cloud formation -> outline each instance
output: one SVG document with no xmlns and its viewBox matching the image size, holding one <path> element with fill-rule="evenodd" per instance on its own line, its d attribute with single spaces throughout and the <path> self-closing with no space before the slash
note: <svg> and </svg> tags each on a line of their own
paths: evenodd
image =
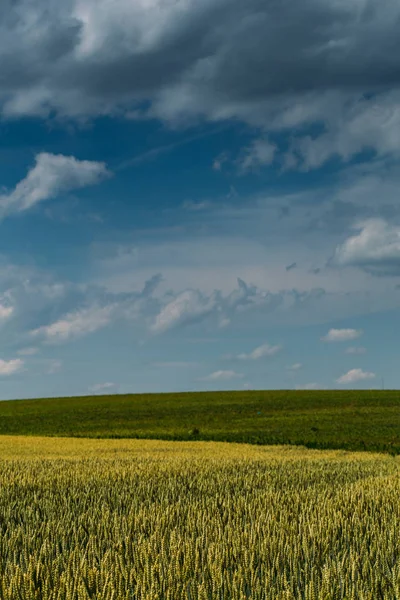
<svg viewBox="0 0 400 600">
<path fill-rule="evenodd" d="M 243 173 L 253 170 L 263 166 L 267 166 L 273 163 L 275 155 L 277 150 L 277 146 L 266 139 L 254 139 L 251 143 L 243 152 L 243 156 L 237 161 L 240 171 Z"/>
<path fill-rule="evenodd" d="M 0 376 L 6 376 L 11 375 L 16 372 L 21 370 L 24 364 L 24 361 L 20 359 L 12 359 L 7 361 L 7 360 L 0 359 Z"/>
<path fill-rule="evenodd" d="M 151 297 L 161 280 L 160 275 L 155 275 L 146 281 L 140 291 L 129 293 L 111 293 L 99 286 L 88 284 L 78 284 L 71 282 L 58 283 L 40 273 L 32 272 L 28 275 L 21 271 L 18 281 L 11 279 L 13 286 L 9 291 L 9 295 L 15 302 L 20 332 L 25 343 L 33 337 L 48 344 L 65 343 L 98 331 L 119 319 L 132 322 L 147 318 L 160 310 L 160 302 Z M 19 352 L 32 354 L 39 349 L 26 348 Z M 22 273 L 27 278 L 21 281 Z"/>
<path fill-rule="evenodd" d="M 224 295 L 218 290 L 208 294 L 195 289 L 188 289 L 173 295 L 173 299 L 163 299 L 163 306 L 154 319 L 150 329 L 153 334 L 159 334 L 175 328 L 201 322 L 208 318 L 213 318 L 217 319 L 220 327 L 226 327 L 230 322 L 233 315 L 259 308 L 273 310 L 283 303 L 282 294 L 273 294 L 262 290 L 255 286 L 249 285 L 240 278 L 237 279 L 238 285 L 229 293 Z"/>
<path fill-rule="evenodd" d="M 345 385 L 355 383 L 360 381 L 369 380 L 376 377 L 375 373 L 364 371 L 360 368 L 356 369 L 352 369 L 337 379 L 337 384 Z"/>
<path fill-rule="evenodd" d="M 98 183 L 111 175 L 104 163 L 84 160 L 79 160 L 72 156 L 57 155 L 43 152 L 35 156 L 35 165 L 29 171 L 26 177 L 18 183 L 12 191 L 6 194 L 0 195 L 0 216 L 15 212 L 21 212 L 29 209 L 38 203 L 55 197 L 72 189 L 77 189 Z"/>
<path fill-rule="evenodd" d="M 391 225 L 382 219 L 371 219 L 362 223 L 357 228 L 359 232 L 355 235 L 350 237 L 341 245 L 337 247 L 333 260 L 334 263 L 341 266 L 355 266 L 361 268 L 370 273 L 376 275 L 385 275 L 398 276 L 400 273 L 400 226 L 396 225 Z"/>
<path fill-rule="evenodd" d="M 285 130 L 294 126 L 300 133 L 290 149 L 288 164 L 300 162 L 307 168 L 318 166 L 335 154 L 345 159 L 366 148 L 374 148 L 378 153 L 399 152 L 399 131 L 400 42 L 398 34 L 399 4 L 393 0 L 383 3 L 373 0 L 366 3 L 306 0 L 302 3 L 229 0 L 141 1 L 73 0 L 57 3 L 47 0 L 19 0 L 18 7 L 5 1 L 0 17 L 0 56 L 2 67 L 0 83 L 0 111 L 4 117 L 56 115 L 76 119 L 106 115 L 124 115 L 132 119 L 155 117 L 174 124 L 184 124 L 200 119 L 211 121 L 235 119 L 261 128 Z M 270 162 L 272 151 L 256 140 L 248 166 Z M 322 125 L 321 135 L 314 138 L 302 134 L 301 128 L 311 123 Z"/>
<path fill-rule="evenodd" d="M 31 335 L 37 337 L 43 337 L 46 342 L 53 343 L 63 342 L 92 333 L 104 327 L 110 323 L 113 311 L 116 307 L 112 305 L 102 307 L 94 306 L 71 312 L 64 317 L 48 325 L 40 327 L 32 331 Z"/>
<path fill-rule="evenodd" d="M 14 307 L 12 306 L 7 306 L 0 303 L 0 322 L 4 320 L 5 320 L 9 319 L 12 315 L 14 311 Z"/>
<path fill-rule="evenodd" d="M 267 343 L 255 348 L 251 353 L 242 353 L 237 356 L 237 360 L 258 360 L 265 357 L 274 355 L 281 351 L 282 347 L 281 345 L 274 345 L 272 346 Z"/>
<path fill-rule="evenodd" d="M 216 303 L 216 298 L 214 295 L 208 298 L 196 290 L 186 290 L 178 295 L 164 306 L 156 317 L 151 327 L 152 333 L 162 333 L 174 327 L 185 324 L 194 323 L 201 320 L 215 309 Z"/>
<path fill-rule="evenodd" d="M 296 137 L 291 143 L 287 158 L 286 167 L 299 167 L 303 170 L 309 170 L 318 168 L 331 159 L 335 157 L 347 162 L 355 156 L 366 150 L 373 150 L 380 156 L 400 156 L 400 141 L 399 137 L 400 125 L 400 92 L 396 90 L 391 92 L 381 93 L 377 97 L 369 98 L 362 96 L 350 102 L 347 106 L 343 106 L 341 112 L 336 115 L 332 112 L 326 119 L 325 131 L 318 136 L 305 135 Z"/>
<path fill-rule="evenodd" d="M 331 342 L 343 342 L 356 339 L 363 334 L 363 330 L 349 329 L 338 329 L 332 328 L 334 329 L 330 329 L 326 336 L 321 338 L 322 341 Z"/>
<path fill-rule="evenodd" d="M 65 343 L 100 330 L 120 319 L 132 323 L 142 331 L 141 335 L 163 335 L 192 326 L 208 327 L 214 330 L 247 322 L 254 325 L 261 318 L 270 322 L 304 322 L 304 315 L 312 315 L 312 322 L 331 320 L 331 309 L 347 298 L 342 295 L 329 295 L 317 288 L 302 293 L 294 289 L 273 293 L 239 279 L 237 286 L 225 293 L 218 289 L 209 293 L 196 289 L 161 291 L 162 276 L 156 274 L 145 282 L 142 290 L 129 292 L 114 292 L 100 286 L 88 284 L 59 283 L 50 281 L 31 280 L 15 282 L 9 294 L 14 303 L 19 329 L 30 331 L 30 336 L 46 343 Z M 250 352 L 229 357 L 236 360 L 256 360 L 266 356 L 271 356 L 281 350 L 281 346 L 264 344 Z M 327 341 L 345 341 L 362 335 L 358 330 L 331 330 L 326 337 Z M 25 338 L 21 343 L 29 345 L 29 338 Z"/>
</svg>

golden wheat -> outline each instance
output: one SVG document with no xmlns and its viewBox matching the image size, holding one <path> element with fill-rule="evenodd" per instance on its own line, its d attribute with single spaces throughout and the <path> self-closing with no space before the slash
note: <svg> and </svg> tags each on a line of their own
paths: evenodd
<svg viewBox="0 0 400 600">
<path fill-rule="evenodd" d="M 256 447 L 235 444 L 113 440 L 82 440 L 4 437 L 0 438 L 0 599 L 5 600 L 246 600 L 356 600 L 400 600 L 400 461 L 394 457 L 333 451 L 325 452 L 286 447 Z"/>
</svg>

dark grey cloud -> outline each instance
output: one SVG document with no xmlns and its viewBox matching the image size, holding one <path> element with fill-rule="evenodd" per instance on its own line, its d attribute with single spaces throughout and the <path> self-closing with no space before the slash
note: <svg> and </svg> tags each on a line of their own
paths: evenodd
<svg viewBox="0 0 400 600">
<path fill-rule="evenodd" d="M 286 270 L 287 272 L 292 270 L 296 268 L 297 267 L 297 263 L 295 262 L 292 263 L 286 266 Z"/>
<path fill-rule="evenodd" d="M 164 0 L 134 3 L 127 0 L 68 0 L 58 3 L 48 0 L 19 0 L 3 3 L 0 14 L 0 101 L 4 115 L 46 115 L 52 110 L 63 116 L 82 117 L 130 112 L 132 116 L 154 116 L 174 123 L 202 117 L 210 120 L 237 119 L 253 124 L 275 128 L 297 126 L 318 120 L 325 122 L 342 116 L 341 111 L 358 100 L 377 104 L 370 96 L 398 88 L 400 83 L 400 37 L 398 33 L 400 6 L 393 0 L 384 3 L 372 0 L 363 3 L 309 0 L 300 3 L 293 0 L 212 0 L 169 3 Z M 309 140 L 305 141 L 293 150 L 304 154 L 307 165 L 313 163 Z M 336 140 L 336 150 L 342 152 L 341 141 Z M 388 107 L 393 108 L 394 96 Z"/>
</svg>

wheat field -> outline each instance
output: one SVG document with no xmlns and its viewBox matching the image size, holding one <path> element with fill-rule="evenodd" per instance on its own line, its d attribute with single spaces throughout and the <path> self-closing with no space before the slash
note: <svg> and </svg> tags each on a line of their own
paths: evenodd
<svg viewBox="0 0 400 600">
<path fill-rule="evenodd" d="M 247 598 L 271 600 L 355 600 L 400 599 L 400 458 L 377 454 L 308 450 L 298 447 L 266 447 L 208 442 L 169 442 L 138 440 L 100 440 L 1 436 L 0 443 L 0 599 L 4 600 L 164 600 L 243 600 Z"/>
</svg>

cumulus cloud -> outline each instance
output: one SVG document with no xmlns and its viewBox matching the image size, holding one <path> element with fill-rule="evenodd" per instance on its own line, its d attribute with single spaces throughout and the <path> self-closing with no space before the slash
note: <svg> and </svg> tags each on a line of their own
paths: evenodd
<svg viewBox="0 0 400 600">
<path fill-rule="evenodd" d="M 31 331 L 38 331 L 37 336 L 45 341 L 47 332 L 51 336 L 55 328 L 47 330 L 45 328 L 50 325 L 63 320 L 68 316 L 90 306 L 111 304 L 116 299 L 100 287 L 84 283 L 76 283 L 69 281 L 59 281 L 49 273 L 37 268 L 8 265 L 1 265 L 0 272 L 0 286 L 7 290 L 5 295 L 14 309 L 12 327 L 8 326 L 2 329 L 2 337 L 3 345 L 15 347 L 16 340 L 19 345 L 18 355 L 23 356 L 30 356 L 39 351 L 36 340 L 33 348 Z"/>
<path fill-rule="evenodd" d="M 216 305 L 216 299 L 214 295 L 208 298 L 196 290 L 186 290 L 178 295 L 170 302 L 164 306 L 156 317 L 154 322 L 151 327 L 152 333 L 161 333 L 179 325 L 197 322 L 201 320 L 212 312 Z"/>
<path fill-rule="evenodd" d="M 277 149 L 277 146 L 266 139 L 255 139 L 243 152 L 243 156 L 237 161 L 240 171 L 243 173 L 256 169 L 260 167 L 269 165 L 273 163 Z"/>
<path fill-rule="evenodd" d="M 6 376 L 11 375 L 16 372 L 21 370 L 24 364 L 23 360 L 19 359 L 12 359 L 7 361 L 7 360 L 0 359 L 0 376 Z"/>
<path fill-rule="evenodd" d="M 6 194 L 0 195 L 0 209 L 3 215 L 13 212 L 25 211 L 38 203 L 55 197 L 70 190 L 84 187 L 98 183 L 110 175 L 104 163 L 84 160 L 79 160 L 72 156 L 66 156 L 59 154 L 39 153 L 35 159 L 35 166 L 31 168 L 26 177 L 18 183 L 12 191 Z"/>
<path fill-rule="evenodd" d="M 224 294 L 218 289 L 209 294 L 203 293 L 199 290 L 192 289 L 177 293 L 168 295 L 160 299 L 163 306 L 152 322 L 150 329 L 153 334 L 159 334 L 180 327 L 202 322 L 208 319 L 213 320 L 220 327 L 227 326 L 235 317 L 239 317 L 247 313 L 269 313 L 280 309 L 285 310 L 290 307 L 304 306 L 324 294 L 323 290 L 311 290 L 307 292 L 299 292 L 295 290 L 291 290 L 274 293 L 262 289 L 255 285 L 250 285 L 240 278 L 237 278 L 237 286 L 228 293 Z"/>
<path fill-rule="evenodd" d="M 348 371 L 348 372 L 337 379 L 337 383 L 343 385 L 354 383 L 365 380 L 369 380 L 376 377 L 375 373 L 364 371 L 360 368 L 356 369 L 352 369 Z"/>
<path fill-rule="evenodd" d="M 14 307 L 10 306 L 6 306 L 0 303 L 0 321 L 6 320 L 10 318 L 12 315 L 14 311 Z"/>
<path fill-rule="evenodd" d="M 251 322 L 255 323 L 257 319 L 270 317 L 275 322 L 287 322 L 288 318 L 304 321 L 304 314 L 312 313 L 314 319 L 319 310 L 318 320 L 326 321 L 326 314 L 331 320 L 331 308 L 347 299 L 334 294 L 330 296 L 320 289 L 313 289 L 306 292 L 300 292 L 295 289 L 272 293 L 253 285 L 249 285 L 239 278 L 237 286 L 227 293 L 217 290 L 207 293 L 194 288 L 181 291 L 156 291 L 161 281 L 161 276 L 156 276 L 148 280 L 141 292 L 106 292 L 102 287 L 88 286 L 78 290 L 66 287 L 66 297 L 51 303 L 56 307 L 50 312 L 59 314 L 49 323 L 42 323 L 30 329 L 47 341 L 66 341 L 97 330 L 118 318 L 139 324 L 148 333 L 155 335 L 165 334 L 191 326 L 211 327 L 214 331 L 222 326 L 243 322 Z M 249 353 L 247 360 L 254 360 L 263 353 L 267 355 L 278 351 L 277 347 L 263 346 Z M 61 307 L 69 304 L 68 310 L 60 311 Z"/>
<path fill-rule="evenodd" d="M 153 334 L 160 334 L 175 328 L 201 322 L 212 317 L 218 320 L 219 326 L 225 327 L 231 322 L 233 315 L 261 308 L 269 310 L 274 310 L 283 303 L 283 297 L 281 293 L 275 294 L 259 289 L 257 286 L 249 285 L 238 277 L 238 286 L 224 296 L 219 289 L 207 295 L 196 289 L 185 290 L 176 294 L 164 304 L 152 323 L 150 329 Z"/>
<path fill-rule="evenodd" d="M 97 306 L 93 306 L 68 313 L 65 317 L 56 321 L 49 325 L 43 326 L 36 329 L 31 332 L 31 336 L 41 336 L 48 342 L 53 343 L 64 342 L 71 339 L 92 333 L 104 327 L 110 323 L 115 306 L 107 306 L 101 307 Z"/>
<path fill-rule="evenodd" d="M 152 296 L 163 278 L 158 274 L 145 281 L 142 289 L 138 291 L 129 293 L 111 293 L 99 286 L 87 284 L 75 284 L 68 282 L 63 284 L 38 282 L 34 280 L 25 282 L 26 287 L 16 287 L 9 293 L 16 299 L 17 313 L 23 322 L 26 318 L 24 325 L 37 321 L 37 325 L 27 327 L 31 336 L 50 344 L 65 343 L 95 332 L 120 319 L 130 322 L 140 321 L 146 326 L 146 320 L 159 312 L 161 303 Z M 32 352 L 28 349 L 21 352 Z"/>
<path fill-rule="evenodd" d="M 319 164 L 335 153 L 345 158 L 365 148 L 373 147 L 379 152 L 398 150 L 400 50 L 398 27 L 400 6 L 393 0 L 383 3 L 373 0 L 368 3 L 306 0 L 300 4 L 285 0 L 273 3 L 256 0 L 204 0 L 129 2 L 125 0 L 69 0 L 63 2 L 19 0 L 18 9 L 8 1 L 1 8 L 0 31 L 0 55 L 2 67 L 0 86 L 0 111 L 7 117 L 24 115 L 45 117 L 52 113 L 73 118 L 123 114 L 133 119 L 156 117 L 176 124 L 201 119 L 212 121 L 233 119 L 276 130 L 316 123 L 324 125 L 321 140 L 302 137 L 292 151 L 292 164 L 301 159 L 307 167 Z M 255 151 L 255 161 L 269 160 L 270 154 L 259 149 Z"/>
<path fill-rule="evenodd" d="M 321 340 L 328 342 L 343 342 L 359 338 L 363 334 L 363 330 L 349 329 L 336 329 L 332 328 L 334 329 L 330 329 L 326 336 L 322 337 Z"/>
<path fill-rule="evenodd" d="M 224 291 L 218 289 L 208 292 L 197 289 L 170 290 L 163 291 L 161 275 L 155 275 L 147 280 L 140 291 L 117 291 L 88 283 L 59 282 L 42 273 L 23 269 L 11 270 L 7 275 L 0 269 L 0 284 L 7 290 L 6 299 L 15 309 L 15 326 L 22 343 L 28 346 L 33 340 L 48 343 L 65 343 L 95 332 L 119 320 L 129 323 L 140 332 L 140 336 L 168 334 L 193 325 L 214 332 L 229 324 L 232 328 L 248 324 L 257 327 L 261 319 L 266 323 L 284 323 L 325 322 L 332 320 L 332 310 L 339 311 L 338 318 L 343 318 L 342 309 L 348 317 L 348 298 L 342 294 L 328 294 L 319 288 L 300 292 L 295 289 L 271 292 L 239 279 L 237 285 L 232 288 L 226 287 Z M 16 332 L 4 327 L 3 345 L 7 336 L 11 348 Z M 351 299 L 357 310 L 366 295 L 357 294 Z M 254 359 L 260 353 L 272 351 L 269 347 L 249 353 Z"/>
<path fill-rule="evenodd" d="M 243 378 L 244 376 L 243 374 L 235 372 L 234 370 L 218 370 L 203 378 L 202 377 L 202 381 L 218 381 L 225 380 L 223 381 L 230 380 L 239 378 Z"/>
<path fill-rule="evenodd" d="M 357 226 L 358 232 L 356 235 L 350 237 L 341 245 L 337 247 L 333 260 L 334 264 L 342 266 L 354 266 L 359 267 L 375 275 L 389 275 L 398 276 L 400 273 L 400 226 L 395 225 L 391 225 L 382 219 L 370 219 Z"/>
<path fill-rule="evenodd" d="M 267 343 L 255 348 L 251 353 L 242 353 L 237 356 L 237 360 L 250 360 L 254 361 L 268 356 L 272 356 L 276 354 L 283 349 L 281 345 L 270 345 Z"/>
<path fill-rule="evenodd" d="M 317 137 L 305 136 L 300 136 L 292 142 L 289 154 L 292 158 L 292 167 L 300 166 L 302 170 L 306 170 L 318 168 L 330 159 L 336 156 L 346 162 L 356 155 L 366 150 L 375 150 L 379 156 L 399 155 L 400 151 L 399 133 L 400 129 L 400 111 L 399 107 L 400 95 L 399 90 L 381 94 L 374 98 L 363 97 L 355 99 L 342 109 L 341 114 L 336 116 L 332 115 L 326 119 L 326 131 Z"/>
</svg>

